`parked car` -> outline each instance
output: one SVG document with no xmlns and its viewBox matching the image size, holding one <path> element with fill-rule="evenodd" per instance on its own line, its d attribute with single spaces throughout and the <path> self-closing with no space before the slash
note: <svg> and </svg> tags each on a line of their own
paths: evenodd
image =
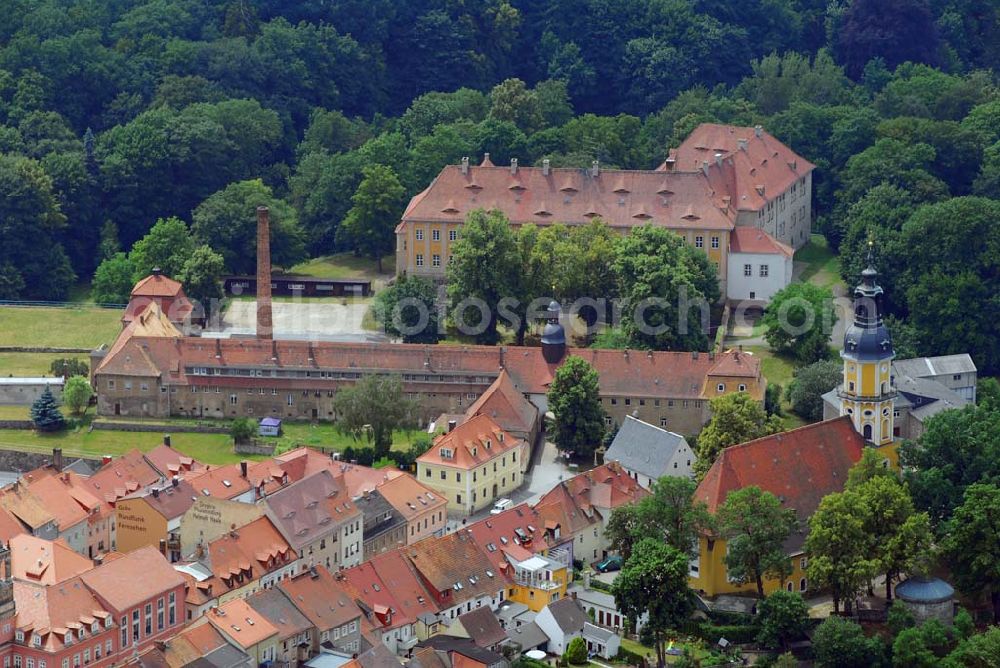
<svg viewBox="0 0 1000 668">
<path fill-rule="evenodd" d="M 510 508 L 513 504 L 512 500 L 508 498 L 503 498 L 496 501 L 493 508 L 490 510 L 491 515 L 499 514 Z"/>
<path fill-rule="evenodd" d="M 623 563 L 621 556 L 617 555 L 611 555 L 597 563 L 595 567 L 598 571 L 603 573 L 621 570 Z"/>
</svg>

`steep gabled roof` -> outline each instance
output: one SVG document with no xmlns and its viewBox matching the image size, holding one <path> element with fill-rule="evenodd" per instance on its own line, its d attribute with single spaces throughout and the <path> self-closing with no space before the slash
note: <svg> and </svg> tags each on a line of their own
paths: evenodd
<svg viewBox="0 0 1000 668">
<path fill-rule="evenodd" d="M 437 538 L 429 538 L 402 549 L 415 569 L 429 586 L 443 595 L 442 602 L 448 607 L 482 596 L 491 596 L 505 586 L 504 576 L 495 570 L 492 562 L 472 538 L 462 531 Z"/>
<path fill-rule="evenodd" d="M 118 610 L 124 611 L 173 588 L 184 584 L 184 579 L 155 547 L 147 546 L 112 559 L 80 576 L 88 587 Z"/>
<path fill-rule="evenodd" d="M 525 442 L 505 432 L 490 416 L 479 414 L 460 424 L 451 431 L 436 437 L 430 449 L 418 458 L 417 462 L 467 469 L 471 469 L 501 456 L 516 448 L 522 447 Z"/>
<path fill-rule="evenodd" d="M 421 614 L 438 612 L 439 608 L 435 599 L 424 587 L 412 565 L 400 548 L 373 556 L 370 560 L 342 572 L 344 586 L 372 612 L 378 611 L 378 616 L 372 620 L 382 629 L 391 629 L 414 623 Z"/>
<path fill-rule="evenodd" d="M 720 454 L 696 490 L 695 498 L 706 503 L 710 512 L 716 512 L 731 492 L 754 485 L 778 497 L 786 508 L 794 509 L 803 528 L 825 495 L 842 490 L 850 467 L 861 458 L 865 442 L 854 428 L 849 415 L 758 439 L 724 449 Z M 804 539 L 804 531 L 794 532 L 785 546 L 791 552 L 800 549 Z"/>
<path fill-rule="evenodd" d="M 538 419 L 538 410 L 515 386 L 507 371 L 503 370 L 485 392 L 470 406 L 465 415 L 469 418 L 480 414 L 489 416 L 505 431 L 517 433 L 521 432 L 526 433 L 532 431 Z"/>
<path fill-rule="evenodd" d="M 741 226 L 734 229 L 730 237 L 730 253 L 769 254 L 781 255 L 788 258 L 793 257 L 794 252 L 793 248 L 777 240 L 765 231 L 755 227 Z"/>
<path fill-rule="evenodd" d="M 487 605 L 462 614 L 458 616 L 457 621 L 461 623 L 462 627 L 476 645 L 482 648 L 488 648 L 505 641 L 509 637 L 500 624 L 492 610 Z"/>
<path fill-rule="evenodd" d="M 11 538 L 9 544 L 11 560 L 11 576 L 16 579 L 46 585 L 52 585 L 77 576 L 93 568 L 93 562 L 74 551 L 61 541 L 51 541 L 26 534 L 21 534 Z"/>
<path fill-rule="evenodd" d="M 605 454 L 605 461 L 617 461 L 627 470 L 638 472 L 654 480 L 669 473 L 670 462 L 678 451 L 685 451 L 691 456 L 691 450 L 683 436 L 641 421 L 631 416 L 627 416 Z"/>
<path fill-rule="evenodd" d="M 343 485 L 327 471 L 321 471 L 266 497 L 271 519 L 288 542 L 301 553 L 304 547 L 328 535 L 338 532 L 342 524 L 362 514 L 351 499 Z"/>
<path fill-rule="evenodd" d="M 360 617 L 361 613 L 343 583 L 339 581 L 323 566 L 316 566 L 314 571 L 307 571 L 289 579 L 284 580 L 278 585 L 282 592 L 303 615 L 319 630 L 326 630 L 341 626 Z"/>
</svg>

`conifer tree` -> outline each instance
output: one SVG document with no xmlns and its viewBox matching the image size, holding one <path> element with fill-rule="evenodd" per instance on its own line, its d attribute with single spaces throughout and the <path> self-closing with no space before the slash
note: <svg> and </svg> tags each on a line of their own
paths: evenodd
<svg viewBox="0 0 1000 668">
<path fill-rule="evenodd" d="M 59 404 L 47 386 L 41 396 L 32 404 L 30 412 L 31 420 L 38 431 L 49 432 L 59 431 L 65 427 L 65 420 L 59 408 Z"/>
</svg>

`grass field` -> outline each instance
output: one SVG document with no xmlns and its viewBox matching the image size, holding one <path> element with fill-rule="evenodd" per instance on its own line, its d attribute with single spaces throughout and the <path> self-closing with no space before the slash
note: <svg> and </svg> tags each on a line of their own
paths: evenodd
<svg viewBox="0 0 1000 668">
<path fill-rule="evenodd" d="M 116 309 L 84 308 L 4 307 L 0 307 L 0 346 L 39 346 L 93 348 L 103 343 L 111 343 L 121 329 L 121 311 Z"/>
<path fill-rule="evenodd" d="M 331 279 L 367 278 L 374 280 L 378 278 L 387 278 L 395 273 L 395 257 L 392 253 L 384 257 L 382 261 L 382 273 L 378 274 L 376 263 L 368 258 L 361 258 L 349 253 L 342 253 L 334 255 L 324 256 L 311 259 L 289 268 L 288 273 Z"/>
<path fill-rule="evenodd" d="M 81 360 L 89 365 L 89 360 L 87 356 L 82 354 L 17 353 L 0 353 L 0 376 L 48 376 L 52 375 L 50 371 L 51 362 L 56 359 L 67 358 L 75 358 Z"/>
<path fill-rule="evenodd" d="M 832 288 L 841 282 L 840 275 L 839 258 L 828 246 L 825 238 L 820 234 L 812 234 L 809 242 L 795 253 L 794 261 L 799 262 L 805 262 L 807 265 L 799 276 L 799 281 L 808 282 L 818 286 Z"/>
</svg>

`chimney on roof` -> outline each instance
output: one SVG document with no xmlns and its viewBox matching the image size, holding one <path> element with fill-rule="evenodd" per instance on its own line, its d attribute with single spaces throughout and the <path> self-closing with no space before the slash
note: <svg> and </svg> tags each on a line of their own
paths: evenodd
<svg viewBox="0 0 1000 668">
<path fill-rule="evenodd" d="M 273 335 L 273 330 L 271 296 L 271 272 L 270 249 L 269 209 L 265 206 L 257 206 L 257 305 L 256 336 L 261 339 L 271 339 Z"/>
<path fill-rule="evenodd" d="M 448 431 L 449 433 L 453 431 L 457 426 L 457 421 L 453 419 L 449 420 L 448 419 L 447 428 L 448 426 Z"/>
<path fill-rule="evenodd" d="M 518 166 L 518 162 L 517 158 L 511 158 L 510 169 L 511 174 L 514 175 L 517 173 Z"/>
<path fill-rule="evenodd" d="M 755 125 L 754 130 L 755 136 L 758 138 L 762 138 L 763 128 L 762 126 L 758 124 L 759 125 Z"/>
<path fill-rule="evenodd" d="M 64 463 L 62 449 L 60 448 L 53 448 L 52 455 L 52 465 L 57 471 L 61 471 Z"/>
<path fill-rule="evenodd" d="M 747 139 L 743 138 L 738 138 L 737 141 L 739 150 L 746 152 L 748 148 L 748 143 Z"/>
<path fill-rule="evenodd" d="M 162 269 L 159 267 L 154 267 L 152 270 L 152 275 L 154 276 L 158 276 L 162 275 Z"/>
<path fill-rule="evenodd" d="M 271 361 L 278 362 L 278 354 L 276 341 L 272 340 L 272 348 Z"/>
<path fill-rule="evenodd" d="M 716 152 L 714 155 L 715 161 L 718 166 L 722 166 L 723 154 L 720 152 Z"/>
<path fill-rule="evenodd" d="M 215 338 L 215 359 L 221 359 L 221 338 Z"/>
<path fill-rule="evenodd" d="M 171 479 L 171 484 L 174 488 L 179 486 L 179 480 L 178 476 L 173 476 Z"/>
<path fill-rule="evenodd" d="M 599 160 L 593 160 L 591 165 L 590 172 L 591 177 L 598 177 L 600 172 L 599 173 L 600 168 L 599 167 Z"/>
<path fill-rule="evenodd" d="M 163 445 L 169 448 L 171 448 L 172 447 L 171 442 L 171 435 L 169 434 L 164 434 L 163 439 Z"/>
<path fill-rule="evenodd" d="M 165 557 L 167 556 L 166 539 L 159 539 L 159 550 L 161 554 Z"/>
<path fill-rule="evenodd" d="M 160 494 L 160 490 L 155 487 L 151 489 L 151 495 L 152 495 L 154 499 L 158 499 Z"/>
<path fill-rule="evenodd" d="M 542 170 L 543 176 L 549 176 L 550 172 L 550 160 L 546 158 L 542 162 Z"/>
<path fill-rule="evenodd" d="M 461 159 L 461 172 L 463 175 L 467 175 L 469 171 L 469 158 L 466 156 Z"/>
<path fill-rule="evenodd" d="M 241 477 L 247 478 L 248 472 L 248 464 L 247 460 L 241 460 L 240 465 Z"/>
<path fill-rule="evenodd" d="M 112 461 L 112 456 L 107 454 L 102 456 L 102 466 L 110 464 Z"/>
<path fill-rule="evenodd" d="M 703 172 L 706 176 L 708 176 L 709 170 L 709 161 L 703 159 L 702 163 L 701 168 Z"/>
</svg>

